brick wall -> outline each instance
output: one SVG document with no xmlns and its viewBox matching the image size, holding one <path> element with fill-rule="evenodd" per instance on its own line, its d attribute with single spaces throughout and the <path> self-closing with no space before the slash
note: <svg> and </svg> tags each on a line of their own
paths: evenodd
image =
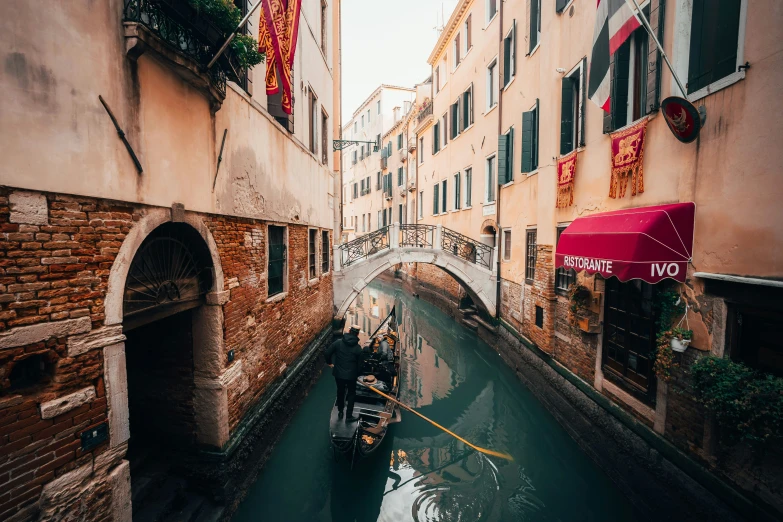
<svg viewBox="0 0 783 522">
<path fill-rule="evenodd" d="M 416 263 L 414 274 L 419 283 L 424 285 L 429 289 L 453 300 L 458 301 L 463 293 L 461 287 L 457 281 L 447 273 L 440 268 L 434 265 L 423 263 Z"/>
<path fill-rule="evenodd" d="M 502 279 L 501 284 L 501 292 L 500 313 L 501 317 L 515 328 L 519 332 L 523 331 L 523 286 L 513 281 Z"/>
<path fill-rule="evenodd" d="M 680 448 L 698 453 L 703 449 L 705 414 L 703 406 L 696 402 L 686 390 L 692 389 L 692 383 L 688 370 L 689 366 L 702 354 L 694 349 L 689 349 L 681 354 L 676 354 L 675 358 L 679 361 L 679 366 L 671 371 L 672 377 L 667 395 L 667 410 L 664 436 Z"/>
<path fill-rule="evenodd" d="M 532 284 L 526 282 L 523 307 L 524 316 L 522 333 L 530 339 L 542 350 L 551 354 L 553 350 L 554 324 L 554 318 L 556 298 L 554 291 L 554 262 L 553 247 L 549 245 L 538 245 L 535 272 L 535 278 Z M 535 326 L 536 312 L 536 306 L 543 308 L 543 327 Z"/>
</svg>

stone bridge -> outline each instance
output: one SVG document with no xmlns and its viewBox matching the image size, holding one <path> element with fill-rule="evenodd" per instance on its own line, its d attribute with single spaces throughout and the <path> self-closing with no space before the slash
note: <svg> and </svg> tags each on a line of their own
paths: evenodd
<svg viewBox="0 0 783 522">
<path fill-rule="evenodd" d="M 497 277 L 494 269 L 497 261 L 497 248 L 486 245 L 440 225 L 410 224 L 395 223 L 343 244 L 334 246 L 334 296 L 335 318 L 342 319 L 353 300 L 377 275 L 397 264 L 414 262 L 432 264 L 441 268 L 459 282 L 477 306 L 484 308 L 490 315 L 496 316 L 496 291 Z"/>
</svg>

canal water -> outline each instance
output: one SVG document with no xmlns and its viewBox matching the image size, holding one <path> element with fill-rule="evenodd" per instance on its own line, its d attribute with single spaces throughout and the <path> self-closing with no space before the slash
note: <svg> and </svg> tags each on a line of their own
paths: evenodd
<svg viewBox="0 0 783 522">
<path fill-rule="evenodd" d="M 348 316 L 348 324 L 357 323 L 370 334 L 396 305 L 402 345 L 401 401 L 477 445 L 511 454 L 514 462 L 481 455 L 410 413 L 402 411 L 402 422 L 392 426 L 380 449 L 351 469 L 348 460 L 334 457 L 329 440 L 329 418 L 335 395 L 335 384 L 328 367 L 286 429 L 258 479 L 235 514 L 233 521 L 338 522 L 406 521 L 616 521 L 637 519 L 629 501 L 585 454 L 492 349 L 474 333 L 432 305 L 414 297 L 394 285 L 376 280 L 357 298 Z"/>
</svg>

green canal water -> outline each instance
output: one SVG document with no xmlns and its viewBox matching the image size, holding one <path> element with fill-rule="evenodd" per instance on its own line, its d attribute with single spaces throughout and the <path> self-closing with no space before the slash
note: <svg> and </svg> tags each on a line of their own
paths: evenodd
<svg viewBox="0 0 783 522">
<path fill-rule="evenodd" d="M 372 332 L 392 306 L 396 306 L 402 343 L 401 400 L 477 445 L 512 454 L 514 462 L 481 455 L 410 413 L 402 412 L 402 422 L 393 426 L 378 451 L 351 469 L 344 457 L 335 459 L 330 446 L 328 424 L 336 390 L 331 373 L 325 370 L 285 431 L 262 472 L 234 516 L 233 521 L 339 522 L 408 521 L 616 521 L 637 519 L 631 504 L 609 479 L 586 455 L 505 364 L 497 353 L 473 333 L 429 303 L 415 298 L 392 284 L 376 281 L 358 297 L 347 319 Z"/>
</svg>

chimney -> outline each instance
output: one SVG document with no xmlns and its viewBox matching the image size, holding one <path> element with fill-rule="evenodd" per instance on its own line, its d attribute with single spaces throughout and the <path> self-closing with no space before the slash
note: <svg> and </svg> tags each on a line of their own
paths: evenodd
<svg viewBox="0 0 783 522">
<path fill-rule="evenodd" d="M 398 106 L 393 108 L 393 119 L 394 123 L 397 123 L 400 119 L 400 107 Z"/>
</svg>

